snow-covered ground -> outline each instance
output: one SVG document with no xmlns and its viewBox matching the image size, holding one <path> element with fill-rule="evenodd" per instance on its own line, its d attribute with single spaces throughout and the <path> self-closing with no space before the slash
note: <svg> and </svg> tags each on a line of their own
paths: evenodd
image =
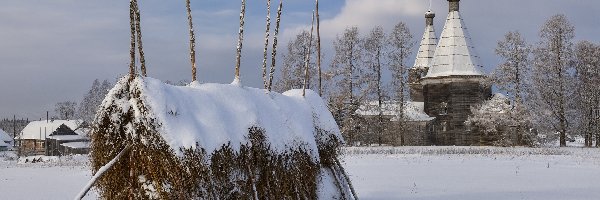
<svg viewBox="0 0 600 200">
<path fill-rule="evenodd" d="M 351 148 L 343 159 L 359 195 L 363 199 L 459 199 L 463 200 L 520 199 L 560 200 L 565 199 L 600 199 L 600 149 L 565 148 L 539 149 L 515 148 L 472 147 L 403 147 L 401 148 Z"/>
<path fill-rule="evenodd" d="M 401 147 L 399 148 L 347 148 L 342 160 L 361 199 L 501 199 L 542 199 L 546 200 L 557 199 L 600 199 L 600 149 L 564 148 L 535 149 L 523 148 L 461 147 Z M 91 177 L 85 157 L 48 158 L 47 162 L 35 163 L 24 163 L 24 158 L 19 162 L 11 156 L 0 152 L 0 199 L 71 199 L 78 193 Z M 87 198 L 91 199 L 96 196 L 93 191 Z"/>
</svg>

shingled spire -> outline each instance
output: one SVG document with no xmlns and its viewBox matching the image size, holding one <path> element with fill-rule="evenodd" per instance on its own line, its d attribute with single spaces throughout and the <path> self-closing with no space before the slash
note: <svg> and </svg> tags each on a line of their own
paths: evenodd
<svg viewBox="0 0 600 200">
<path fill-rule="evenodd" d="M 423 90 L 423 86 L 421 83 L 422 78 L 425 76 L 431 66 L 434 54 L 438 42 L 433 24 L 433 21 L 435 17 L 435 13 L 430 10 L 425 13 L 425 22 L 426 27 L 422 38 L 414 65 L 409 71 L 409 77 L 410 97 L 412 101 L 422 102 L 424 101 Z"/>
<path fill-rule="evenodd" d="M 433 58 L 437 43 L 438 38 L 436 36 L 435 30 L 433 25 L 433 21 L 436 14 L 430 10 L 425 13 L 426 25 L 425 29 L 424 34 L 420 43 L 419 50 L 413 68 L 423 69 L 431 66 L 431 62 Z"/>
<path fill-rule="evenodd" d="M 481 71 L 482 67 L 471 40 L 470 35 L 460 15 L 459 8 L 460 8 L 459 4 L 460 0 L 448 0 L 449 4 L 449 13 L 437 47 L 433 58 L 432 65 L 429 69 L 427 77 L 464 76 L 483 75 Z"/>
</svg>

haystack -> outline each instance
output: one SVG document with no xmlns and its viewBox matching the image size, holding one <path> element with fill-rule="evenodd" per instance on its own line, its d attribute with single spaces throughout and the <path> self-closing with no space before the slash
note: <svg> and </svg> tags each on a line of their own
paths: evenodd
<svg viewBox="0 0 600 200">
<path fill-rule="evenodd" d="M 94 172 L 99 170 L 128 146 L 128 152 L 97 181 L 96 188 L 103 199 L 329 199 L 354 199 L 350 191 L 350 186 L 337 159 L 339 147 L 343 141 L 338 126 L 320 97 L 308 89 L 304 97 L 301 90 L 292 90 L 281 94 L 234 84 L 201 84 L 194 82 L 187 86 L 172 86 L 155 79 L 146 77 L 136 77 L 132 80 L 124 76 L 109 93 L 98 111 L 92 133 L 91 159 Z"/>
</svg>

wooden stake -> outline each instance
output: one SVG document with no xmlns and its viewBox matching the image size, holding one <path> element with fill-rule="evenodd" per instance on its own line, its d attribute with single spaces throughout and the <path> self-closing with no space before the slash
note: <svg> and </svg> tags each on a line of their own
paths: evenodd
<svg viewBox="0 0 600 200">
<path fill-rule="evenodd" d="M 322 96 L 322 79 L 321 60 L 321 45 L 320 28 L 320 24 L 319 5 L 319 0 L 316 0 L 316 13 L 315 11 L 317 28 L 316 30 L 317 36 L 317 58 L 318 78 L 318 87 L 319 96 Z"/>
<path fill-rule="evenodd" d="M 282 0 L 280 0 L 278 8 L 276 22 L 276 26 L 274 36 L 273 46 L 272 50 L 271 67 L 270 71 L 269 80 L 268 91 L 271 91 L 275 71 L 276 61 L 277 49 L 278 37 L 281 19 L 283 4 Z"/>
<path fill-rule="evenodd" d="M 309 39 L 308 50 L 305 61 L 305 74 L 303 90 L 303 96 L 305 96 L 305 91 L 309 86 L 309 82 L 308 81 L 310 77 L 309 76 L 309 68 L 310 58 L 312 47 L 312 43 L 314 27 L 315 17 L 315 13 L 314 10 L 312 14 L 311 29 Z"/>
<path fill-rule="evenodd" d="M 245 14 L 246 0 L 242 0 L 241 11 L 240 16 L 240 20 L 239 35 L 237 49 L 236 63 L 235 72 L 235 80 L 238 81 L 240 80 L 240 73 L 241 55 L 243 43 L 244 22 Z"/>
<path fill-rule="evenodd" d="M 142 41 L 141 24 L 140 12 L 137 0 L 132 0 L 134 1 L 135 11 L 135 25 L 137 37 L 138 52 L 140 56 L 140 60 L 142 76 L 146 78 L 146 73 L 145 58 L 144 54 Z"/>
<path fill-rule="evenodd" d="M 189 27 L 190 41 L 190 59 L 192 67 L 192 82 L 197 80 L 197 75 L 196 60 L 195 41 L 195 36 L 193 26 L 192 14 L 191 11 L 190 0 L 186 0 L 187 15 Z"/>
<path fill-rule="evenodd" d="M 268 89 L 268 82 L 269 82 L 267 74 L 267 54 L 269 42 L 270 31 L 270 27 L 271 23 L 270 20 L 270 16 L 271 0 L 267 0 L 267 11 L 266 24 L 265 41 L 263 55 L 263 61 L 262 65 L 263 73 L 263 80 L 264 88 L 267 89 Z"/>
<path fill-rule="evenodd" d="M 135 75 L 135 33 L 135 11 L 134 0 L 130 0 L 130 26 L 131 30 L 130 51 L 130 62 L 129 69 L 130 67 L 129 76 L 129 81 L 131 81 L 134 79 Z"/>
</svg>

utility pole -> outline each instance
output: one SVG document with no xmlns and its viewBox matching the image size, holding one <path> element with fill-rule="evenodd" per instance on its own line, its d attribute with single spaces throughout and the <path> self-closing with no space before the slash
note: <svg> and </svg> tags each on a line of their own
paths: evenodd
<svg viewBox="0 0 600 200">
<path fill-rule="evenodd" d="M 17 134 L 16 127 L 16 115 L 13 115 L 13 147 L 16 147 L 16 143 L 15 139 Z"/>
</svg>

